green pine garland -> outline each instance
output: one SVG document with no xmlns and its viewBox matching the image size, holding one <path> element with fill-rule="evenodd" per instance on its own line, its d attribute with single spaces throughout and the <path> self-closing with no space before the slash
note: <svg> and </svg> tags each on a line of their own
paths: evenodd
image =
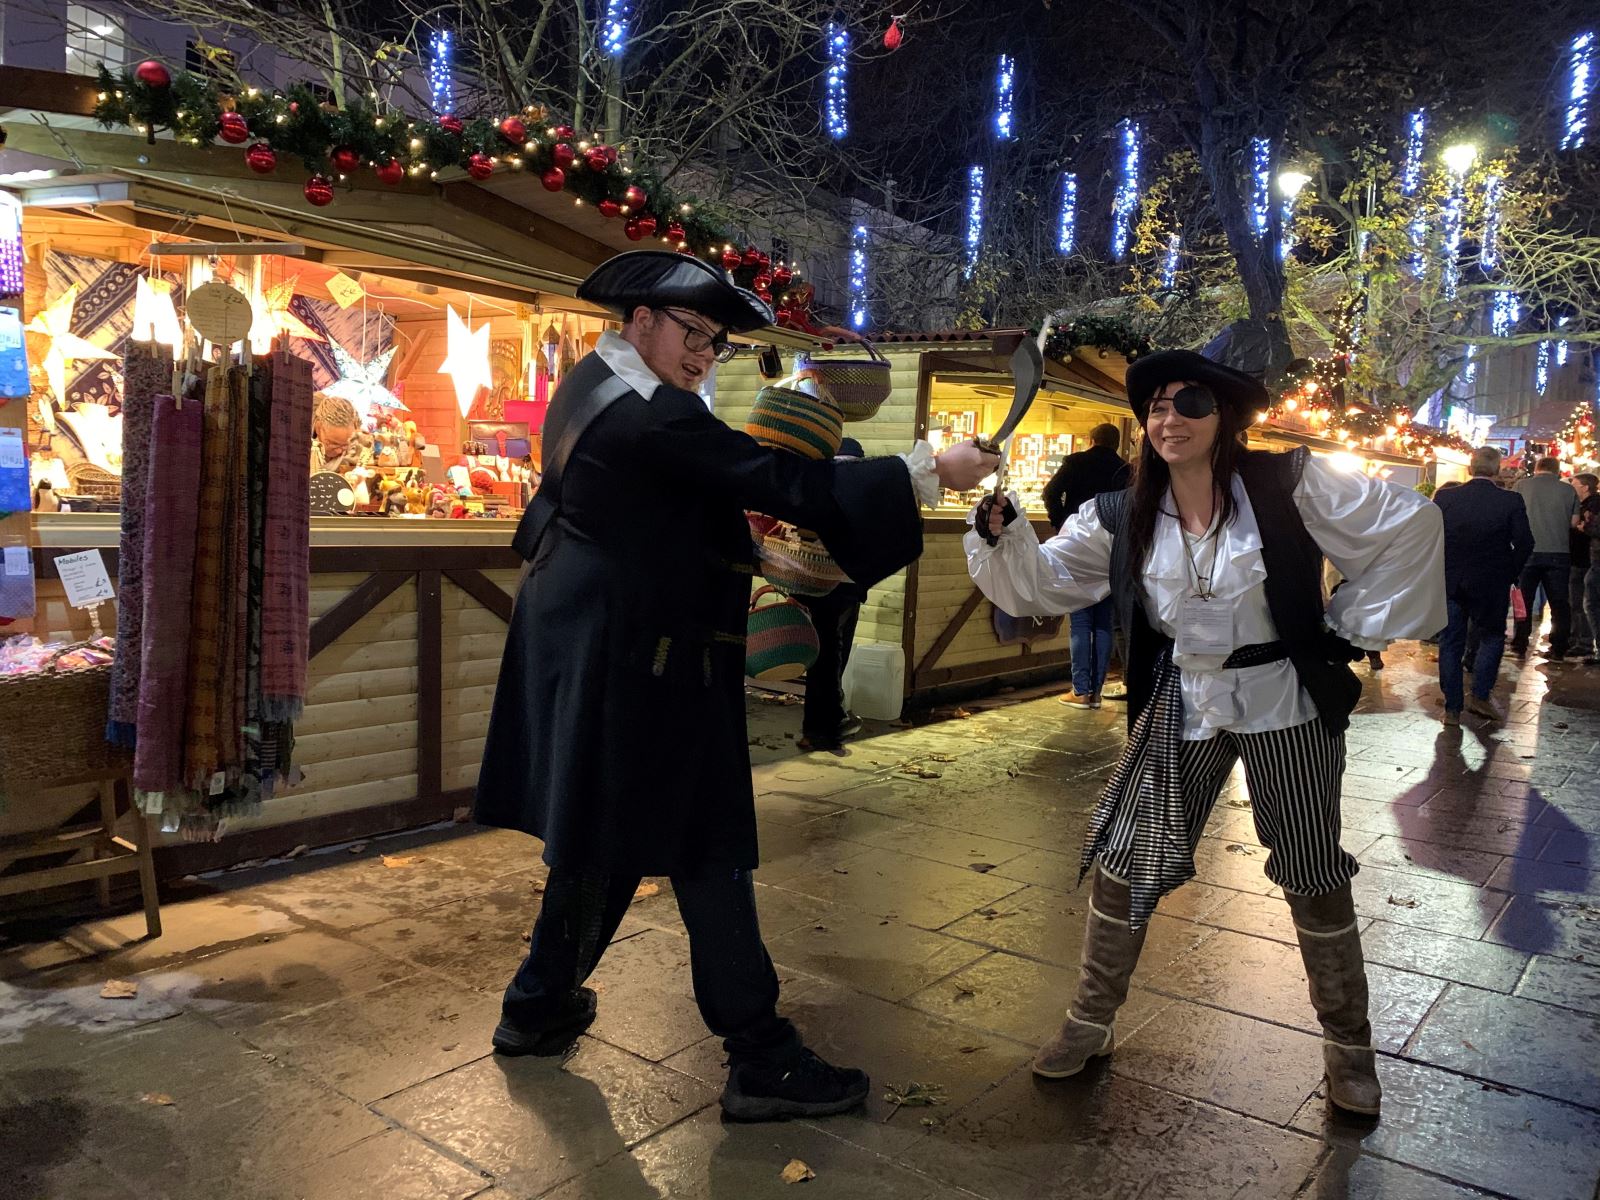
<svg viewBox="0 0 1600 1200">
<path fill-rule="evenodd" d="M 1087 315 L 1076 318 L 1065 325 L 1053 327 L 1046 340 L 1044 352 L 1047 356 L 1065 361 L 1077 347 L 1088 346 L 1121 354 L 1128 363 L 1152 351 L 1152 346 L 1148 338 L 1137 331 L 1129 320 L 1119 317 Z"/>
</svg>

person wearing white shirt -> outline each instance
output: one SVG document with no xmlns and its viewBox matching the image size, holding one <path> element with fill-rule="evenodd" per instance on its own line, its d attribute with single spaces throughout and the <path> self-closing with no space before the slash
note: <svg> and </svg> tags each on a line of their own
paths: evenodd
<svg viewBox="0 0 1600 1200">
<path fill-rule="evenodd" d="M 1130 741 L 1089 826 L 1080 875 L 1094 874 L 1080 988 L 1060 1031 L 1035 1057 L 1034 1072 L 1046 1078 L 1068 1077 L 1114 1047 L 1113 1026 L 1158 899 L 1194 875 L 1193 850 L 1234 763 L 1242 759 L 1269 880 L 1283 889 L 1295 925 L 1322 1029 L 1330 1100 L 1347 1111 L 1376 1115 L 1382 1101 L 1368 1016 L 1366 979 L 1350 884 L 1358 863 L 1340 847 L 1340 789 L 1345 757 L 1344 732 L 1362 686 L 1348 664 L 1394 639 L 1432 636 L 1445 625 L 1441 516 L 1422 496 L 1297 450 L 1284 455 L 1245 450 L 1242 434 L 1269 399 L 1254 378 L 1189 351 L 1164 351 L 1135 361 L 1127 374 L 1128 396 L 1146 431 L 1130 488 L 1089 501 L 1042 545 L 1011 499 L 979 504 L 966 540 L 971 576 L 995 604 L 1016 615 L 1059 615 L 1112 596 L 1129 634 Z M 1325 607 L 1321 585 L 1322 558 L 1330 559 L 1346 581 Z"/>
</svg>

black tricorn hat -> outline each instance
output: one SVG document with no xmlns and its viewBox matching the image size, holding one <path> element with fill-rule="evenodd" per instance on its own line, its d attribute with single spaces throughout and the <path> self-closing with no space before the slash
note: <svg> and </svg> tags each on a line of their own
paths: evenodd
<svg viewBox="0 0 1600 1200">
<path fill-rule="evenodd" d="M 1217 397 L 1219 402 L 1232 404 L 1247 416 L 1270 407 L 1270 396 L 1265 385 L 1251 375 L 1216 362 L 1195 351 L 1179 349 L 1156 352 L 1136 359 L 1128 368 L 1125 381 L 1129 401 L 1142 423 L 1146 419 L 1151 398 L 1161 387 L 1178 380 L 1206 385 Z"/>
<path fill-rule="evenodd" d="M 771 308 L 751 292 L 734 284 L 725 272 L 696 257 L 670 251 L 642 250 L 621 253 L 594 269 L 578 287 L 577 297 L 620 311 L 625 318 L 638 306 L 657 308 L 677 307 L 700 313 L 732 332 L 749 332 L 771 324 L 775 318 Z"/>
</svg>

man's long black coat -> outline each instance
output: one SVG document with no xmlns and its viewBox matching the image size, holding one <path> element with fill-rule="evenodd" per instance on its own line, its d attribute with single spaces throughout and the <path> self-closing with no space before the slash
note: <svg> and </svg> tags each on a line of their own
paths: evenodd
<svg viewBox="0 0 1600 1200">
<path fill-rule="evenodd" d="M 516 599 L 478 785 L 476 819 L 486 825 L 523 830 L 545 840 L 544 861 L 553 865 L 597 865 L 651 876 L 757 865 L 757 845 L 744 704 L 744 634 L 754 567 L 745 509 L 759 511 L 817 532 L 849 576 L 866 587 L 912 561 L 921 552 L 921 520 L 906 466 L 900 458 L 814 462 L 767 449 L 714 418 L 698 396 L 663 384 L 649 399 L 628 391 L 583 431 L 565 468 L 558 505 Z M 562 383 L 548 413 L 544 444 L 554 445 L 581 391 L 612 377 L 603 360 L 592 354 Z"/>
<path fill-rule="evenodd" d="M 1442 511 L 1445 537 L 1446 597 L 1463 606 L 1474 621 L 1493 629 L 1503 629 L 1510 602 L 1510 590 L 1533 551 L 1534 541 L 1522 496 L 1483 477 L 1475 477 L 1456 487 L 1435 492 L 1435 502 Z"/>
</svg>

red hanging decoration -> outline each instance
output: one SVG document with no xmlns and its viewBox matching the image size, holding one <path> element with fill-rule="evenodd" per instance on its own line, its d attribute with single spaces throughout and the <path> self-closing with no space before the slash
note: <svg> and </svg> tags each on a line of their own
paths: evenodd
<svg viewBox="0 0 1600 1200">
<path fill-rule="evenodd" d="M 564 171 L 573 165 L 576 155 L 571 145 L 565 142 L 559 142 L 551 148 L 551 156 L 554 166 Z"/>
<path fill-rule="evenodd" d="M 337 172 L 343 174 L 349 174 L 355 171 L 360 165 L 360 155 L 354 148 L 346 145 L 342 145 L 332 150 L 330 157 L 330 163 Z"/>
<path fill-rule="evenodd" d="M 566 173 L 560 166 L 548 168 L 541 176 L 542 187 L 551 192 L 559 192 L 564 188 L 566 181 Z"/>
<path fill-rule="evenodd" d="M 686 232 L 682 224 L 674 220 L 667 225 L 665 235 L 675 246 L 682 246 L 686 238 Z"/>
<path fill-rule="evenodd" d="M 742 265 L 748 267 L 758 267 L 760 262 L 760 251 L 754 246 L 747 247 L 742 256 Z"/>
<path fill-rule="evenodd" d="M 621 214 L 621 206 L 619 202 L 610 198 L 606 198 L 597 205 L 599 211 L 602 216 L 608 218 L 614 218 Z"/>
<path fill-rule="evenodd" d="M 522 145 L 527 139 L 527 126 L 521 118 L 514 116 L 508 116 L 499 123 L 498 130 L 502 138 L 508 143 L 514 145 Z"/>
<path fill-rule="evenodd" d="M 576 132 L 570 125 L 559 125 L 554 128 L 552 136 L 558 141 L 565 142 L 571 142 L 576 136 Z"/>
<path fill-rule="evenodd" d="M 643 209 L 648 202 L 648 195 L 644 190 L 636 185 L 629 185 L 624 194 L 624 202 L 632 209 L 636 211 Z"/>
<path fill-rule="evenodd" d="M 490 156 L 480 152 L 472 155 L 469 160 L 467 170 L 469 176 L 475 180 L 481 181 L 486 180 L 494 173 L 495 165 Z"/>
<path fill-rule="evenodd" d="M 780 265 L 772 274 L 772 282 L 774 287 L 780 291 L 787 288 L 793 279 L 793 272 L 788 268 Z"/>
<path fill-rule="evenodd" d="M 439 126 L 444 130 L 452 135 L 459 136 L 463 133 L 464 125 L 460 118 L 453 115 L 445 115 L 439 119 Z"/>
<path fill-rule="evenodd" d="M 893 52 L 902 45 L 904 34 L 903 27 L 904 15 L 896 15 L 891 17 L 890 25 L 883 35 L 883 44 L 886 50 Z"/>
<path fill-rule="evenodd" d="M 250 136 L 248 124 L 245 118 L 238 112 L 231 111 L 222 113 L 219 119 L 219 137 L 223 142 L 236 145 L 244 143 Z"/>
<path fill-rule="evenodd" d="M 170 87 L 172 81 L 170 72 L 163 64 L 155 60 L 146 60 L 138 65 L 134 73 L 136 79 L 152 89 L 163 90 Z"/>
<path fill-rule="evenodd" d="M 642 231 L 643 237 L 652 237 L 656 234 L 658 226 L 657 220 L 653 215 L 645 214 L 636 218 Z"/>
<path fill-rule="evenodd" d="M 646 236 L 642 217 L 630 217 L 624 227 L 625 234 L 631 241 L 640 241 Z"/>
<path fill-rule="evenodd" d="M 275 153 L 271 146 L 262 140 L 252 144 L 246 152 L 245 159 L 248 166 L 252 171 L 261 174 L 271 173 L 276 168 L 277 162 Z"/>
<path fill-rule="evenodd" d="M 729 249 L 724 252 L 721 260 L 725 270 L 731 273 L 737 269 L 741 264 L 741 256 L 739 251 L 733 249 Z"/>
<path fill-rule="evenodd" d="M 609 159 L 603 146 L 594 146 L 585 152 L 585 164 L 589 170 L 598 174 L 603 174 L 609 166 Z"/>
<path fill-rule="evenodd" d="M 376 167 L 376 173 L 380 182 L 388 186 L 396 186 L 404 180 L 405 174 L 405 169 L 398 159 L 391 158 L 385 163 Z"/>
<path fill-rule="evenodd" d="M 774 282 L 773 275 L 762 273 L 756 275 L 752 281 L 752 287 L 759 294 L 769 290 L 772 286 Z"/>
<path fill-rule="evenodd" d="M 318 207 L 324 207 L 330 204 L 334 198 L 334 188 L 332 183 L 325 175 L 315 174 L 306 181 L 303 191 L 306 200 L 311 204 Z"/>
</svg>

